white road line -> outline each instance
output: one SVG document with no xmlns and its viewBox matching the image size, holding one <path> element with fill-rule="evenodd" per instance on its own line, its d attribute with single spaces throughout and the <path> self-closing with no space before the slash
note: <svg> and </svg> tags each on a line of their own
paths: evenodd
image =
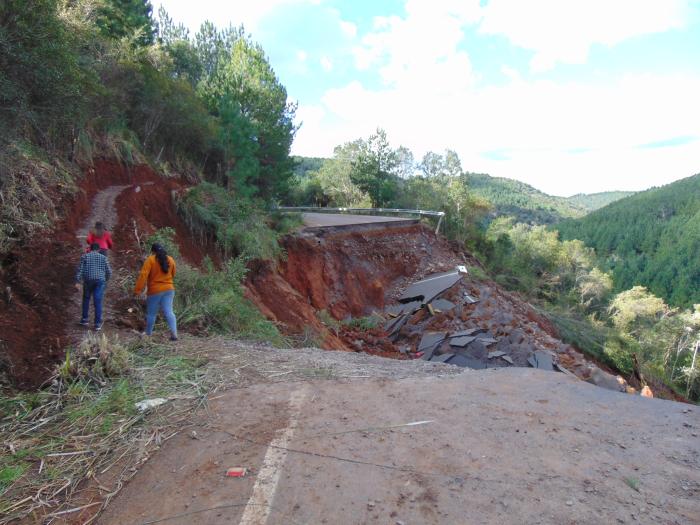
<svg viewBox="0 0 700 525">
<path fill-rule="evenodd" d="M 298 418 L 302 404 L 307 394 L 308 386 L 306 385 L 291 394 L 289 406 L 289 422 L 287 427 L 279 431 L 277 435 L 271 442 L 267 450 L 260 469 L 250 498 L 244 510 L 240 523 L 242 525 L 265 525 L 268 519 L 276 490 L 287 454 L 287 449 L 298 424 Z"/>
</svg>

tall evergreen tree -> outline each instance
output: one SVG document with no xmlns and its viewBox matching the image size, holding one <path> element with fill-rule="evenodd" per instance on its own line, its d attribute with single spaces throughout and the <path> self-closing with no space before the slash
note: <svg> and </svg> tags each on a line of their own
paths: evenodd
<svg viewBox="0 0 700 525">
<path fill-rule="evenodd" d="M 154 42 L 155 33 L 154 22 L 152 18 L 152 6 L 150 0 L 105 0 L 97 19 L 97 24 L 105 35 L 112 38 L 120 38 L 133 35 L 137 44 L 148 45 Z"/>
</svg>

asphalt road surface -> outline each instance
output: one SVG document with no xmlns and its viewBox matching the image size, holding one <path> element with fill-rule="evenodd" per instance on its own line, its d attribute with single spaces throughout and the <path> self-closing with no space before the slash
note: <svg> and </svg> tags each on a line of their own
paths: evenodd
<svg viewBox="0 0 700 525">
<path fill-rule="evenodd" d="M 700 407 L 608 391 L 557 373 L 519 367 L 485 371 L 466 371 L 458 376 L 396 379 L 368 378 L 283 382 L 221 392 L 209 405 L 211 418 L 196 429 L 196 440 L 189 429 L 168 441 L 114 500 L 97 523 L 119 525 L 165 523 L 170 525 L 225 524 L 527 524 L 699 524 L 700 519 Z M 248 474 L 241 478 L 224 476 L 229 467 L 247 467 Z"/>
<path fill-rule="evenodd" d="M 371 224 L 394 223 L 402 223 L 409 224 L 417 222 L 417 219 L 381 216 L 365 215 L 343 214 L 315 213 L 302 213 L 302 219 L 306 228 L 338 227 Z"/>
</svg>

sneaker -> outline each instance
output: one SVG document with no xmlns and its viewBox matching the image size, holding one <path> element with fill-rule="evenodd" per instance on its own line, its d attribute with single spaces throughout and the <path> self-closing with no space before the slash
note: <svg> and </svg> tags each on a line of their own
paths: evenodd
<svg viewBox="0 0 700 525">
<path fill-rule="evenodd" d="M 170 341 L 178 341 L 178 337 L 173 335 L 170 336 Z"/>
<path fill-rule="evenodd" d="M 95 325 L 95 331 L 101 331 L 103 326 L 103 322 L 100 323 Z"/>
<path fill-rule="evenodd" d="M 82 320 L 78 323 L 82 326 L 87 327 L 89 324 L 87 320 Z"/>
</svg>

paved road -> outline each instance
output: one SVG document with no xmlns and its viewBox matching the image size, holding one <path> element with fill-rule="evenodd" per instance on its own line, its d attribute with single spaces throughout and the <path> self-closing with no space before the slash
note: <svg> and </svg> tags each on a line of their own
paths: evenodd
<svg viewBox="0 0 700 525">
<path fill-rule="evenodd" d="M 196 440 L 190 437 L 191 428 L 167 442 L 116 498 L 98 523 L 121 525 L 159 523 L 171 525 L 226 524 L 242 525 L 307 524 L 501 524 L 700 523 L 700 423 L 700 407 L 607 391 L 554 372 L 517 368 L 487 371 L 468 371 L 456 377 L 333 380 L 260 385 L 219 394 L 209 405 L 213 419 L 196 429 Z M 249 467 L 249 475 L 243 478 L 223 477 L 227 467 Z"/>
<path fill-rule="evenodd" d="M 302 218 L 304 225 L 308 228 L 339 227 L 370 224 L 399 223 L 411 224 L 417 222 L 417 219 L 404 218 L 400 217 L 375 216 L 371 215 L 338 214 L 322 213 L 302 213 Z"/>
</svg>

